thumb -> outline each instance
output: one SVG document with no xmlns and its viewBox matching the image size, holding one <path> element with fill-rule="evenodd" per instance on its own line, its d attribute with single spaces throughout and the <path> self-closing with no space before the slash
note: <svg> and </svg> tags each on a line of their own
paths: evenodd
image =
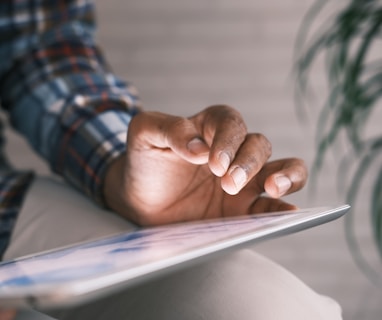
<svg viewBox="0 0 382 320">
<path fill-rule="evenodd" d="M 166 114 L 157 112 L 142 112 L 134 117 L 129 125 L 128 136 L 128 147 L 143 150 L 148 148 L 169 149 L 181 158 L 193 164 L 204 164 L 208 162 L 209 151 L 209 147 L 203 139 L 192 121 L 186 118 Z"/>
</svg>

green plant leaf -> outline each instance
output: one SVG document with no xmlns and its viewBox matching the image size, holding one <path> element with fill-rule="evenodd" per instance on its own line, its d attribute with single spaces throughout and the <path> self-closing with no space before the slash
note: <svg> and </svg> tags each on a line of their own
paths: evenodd
<svg viewBox="0 0 382 320">
<path fill-rule="evenodd" d="M 296 75 L 296 95 L 297 107 L 305 106 L 305 102 L 311 79 L 315 76 L 311 72 L 313 66 L 323 53 L 325 60 L 325 66 L 329 88 L 327 96 L 319 114 L 316 137 L 317 149 L 313 165 L 313 183 L 317 178 L 318 173 L 322 166 L 327 152 L 337 142 L 344 137 L 352 147 L 351 151 L 342 158 L 338 177 L 348 176 L 352 169 L 357 169 L 347 189 L 347 199 L 349 203 L 354 204 L 360 191 L 359 186 L 368 173 L 369 168 L 381 158 L 382 152 L 382 134 L 372 139 L 365 139 L 364 132 L 372 117 L 373 111 L 381 105 L 382 95 L 382 59 L 370 61 L 369 54 L 372 48 L 381 41 L 382 17 L 382 0 L 352 0 L 337 12 L 333 19 L 324 19 L 325 24 L 309 37 L 312 26 L 316 19 L 320 18 L 323 7 L 333 3 L 326 1 L 316 1 L 305 17 L 301 26 L 296 48 L 298 55 L 295 65 Z M 373 188 L 373 193 L 371 197 L 371 211 L 374 237 L 382 258 L 382 167 Z M 347 238 L 349 246 L 357 263 L 366 273 L 376 275 L 364 259 L 353 232 L 353 217 L 351 213 L 346 221 Z"/>
</svg>

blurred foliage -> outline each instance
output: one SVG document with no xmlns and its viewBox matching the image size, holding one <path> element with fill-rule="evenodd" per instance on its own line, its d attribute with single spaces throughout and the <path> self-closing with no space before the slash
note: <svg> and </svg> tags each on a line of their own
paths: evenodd
<svg viewBox="0 0 382 320">
<path fill-rule="evenodd" d="M 382 0 L 358 0 L 337 2 L 337 0 L 317 0 L 313 4 L 303 20 L 296 43 L 297 60 L 295 65 L 297 78 L 296 99 L 300 112 L 304 112 L 310 93 L 310 80 L 314 79 L 313 67 L 321 55 L 325 63 L 328 88 L 328 94 L 320 111 L 320 115 L 317 126 L 317 133 L 318 145 L 312 174 L 316 174 L 322 166 L 327 151 L 334 146 L 336 142 L 344 137 L 351 147 L 351 155 L 341 163 L 342 176 L 350 175 L 350 164 L 356 163 L 356 169 L 347 188 L 347 200 L 350 204 L 354 204 L 361 184 L 370 170 L 377 171 L 371 175 L 375 178 L 370 203 L 373 233 L 382 258 L 382 125 L 381 134 L 373 137 L 365 137 L 365 129 L 372 120 L 376 121 L 372 112 L 381 107 L 382 95 L 382 49 L 377 54 L 378 58 L 373 60 L 369 52 L 379 46 L 382 39 Z M 360 255 L 361 251 L 351 233 L 354 228 L 353 220 L 350 215 L 347 222 L 347 239 L 360 264 L 365 266 Z M 321 23 L 318 27 L 313 28 L 317 21 Z M 337 8 L 328 10 L 329 5 Z M 324 15 L 325 12 L 330 12 L 330 16 Z"/>
</svg>

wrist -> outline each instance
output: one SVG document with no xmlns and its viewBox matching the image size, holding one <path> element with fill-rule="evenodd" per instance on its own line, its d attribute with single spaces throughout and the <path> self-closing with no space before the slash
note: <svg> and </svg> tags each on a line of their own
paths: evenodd
<svg viewBox="0 0 382 320">
<path fill-rule="evenodd" d="M 124 209 L 126 205 L 123 200 L 125 199 L 124 194 L 124 182 L 125 158 L 125 154 L 122 154 L 117 157 L 111 162 L 106 170 L 102 191 L 105 205 L 109 208 L 118 213 L 123 215 Z"/>
</svg>

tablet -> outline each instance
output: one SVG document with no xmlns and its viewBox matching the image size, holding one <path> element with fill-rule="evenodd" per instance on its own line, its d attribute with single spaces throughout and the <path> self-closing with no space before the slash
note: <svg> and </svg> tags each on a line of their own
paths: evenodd
<svg viewBox="0 0 382 320">
<path fill-rule="evenodd" d="M 318 225 L 340 217 L 350 208 L 347 204 L 339 207 L 324 207 L 244 216 L 178 224 L 149 228 L 144 228 L 102 239 L 25 257 L 0 264 L 0 307 L 29 307 L 44 308 L 72 306 L 99 298 L 128 287 L 138 284 L 143 281 L 149 281 L 152 277 L 181 268 L 204 259 L 214 259 L 214 254 L 273 237 L 280 236 Z"/>
</svg>

